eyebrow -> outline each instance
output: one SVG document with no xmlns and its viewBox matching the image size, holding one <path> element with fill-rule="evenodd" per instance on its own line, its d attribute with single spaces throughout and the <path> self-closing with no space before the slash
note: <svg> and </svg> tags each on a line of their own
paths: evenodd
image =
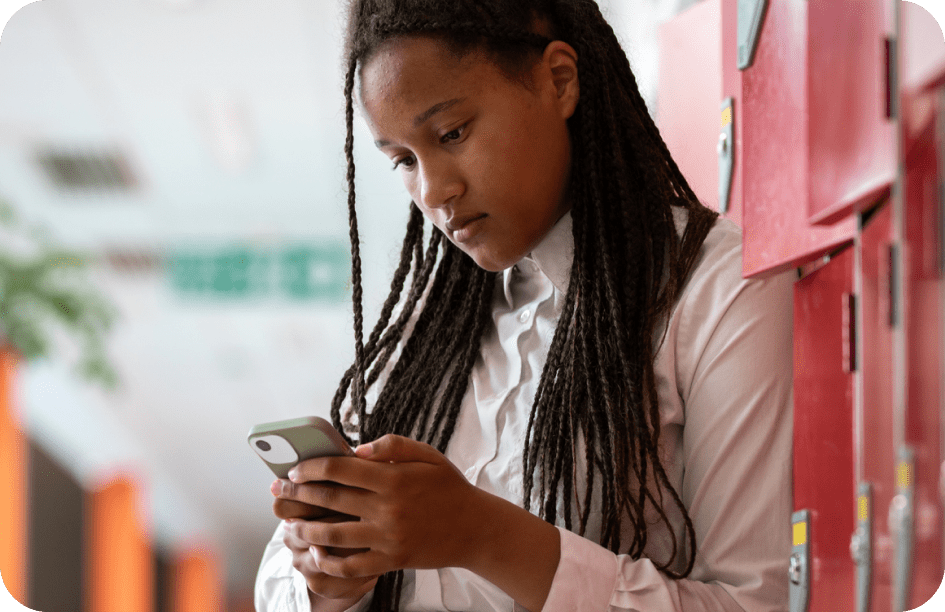
<svg viewBox="0 0 945 612">
<path fill-rule="evenodd" d="M 455 98 L 435 104 L 423 112 L 419 114 L 414 118 L 413 123 L 414 127 L 418 127 L 440 112 L 443 112 L 466 100 L 466 98 Z M 375 145 L 379 148 L 387 146 L 392 143 L 385 140 L 376 140 Z"/>
</svg>

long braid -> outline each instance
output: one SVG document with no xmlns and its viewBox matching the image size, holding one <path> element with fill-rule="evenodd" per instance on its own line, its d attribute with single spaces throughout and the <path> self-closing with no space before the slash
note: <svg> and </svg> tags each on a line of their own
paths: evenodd
<svg viewBox="0 0 945 612">
<path fill-rule="evenodd" d="M 599 491 L 602 517 L 600 544 L 638 558 L 647 544 L 647 509 L 652 506 L 661 522 L 671 525 L 663 504 L 665 491 L 683 514 L 688 548 L 678 543 L 672 528 L 672 553 L 666 562 L 653 561 L 670 576 L 687 576 L 695 563 L 695 533 L 690 517 L 663 468 L 658 452 L 659 408 L 653 363 L 658 337 L 717 215 L 702 205 L 679 170 L 646 109 L 625 53 L 593 0 L 477 0 L 353 0 L 346 47 L 348 70 L 345 83 L 348 175 L 356 340 L 356 361 L 343 377 L 331 409 L 335 427 L 342 427 L 340 409 L 350 387 L 352 411 L 358 415 L 358 440 L 365 442 L 390 432 L 415 437 L 445 452 L 454 430 L 483 334 L 489 325 L 497 275 L 480 269 L 435 228 L 423 253 L 421 214 L 413 204 L 399 264 L 380 318 L 365 346 L 361 347 L 361 285 L 354 203 L 353 135 L 351 116 L 355 73 L 385 39 L 407 35 L 433 35 L 460 55 L 483 48 L 507 76 L 526 81 L 527 67 L 550 39 L 531 30 L 535 16 L 548 20 L 554 33 L 578 51 L 582 98 L 569 122 L 573 150 L 569 196 L 572 206 L 574 254 L 570 283 L 529 416 L 523 451 L 523 504 L 529 509 L 536 487 L 541 517 L 554 524 L 562 505 L 564 526 L 586 532 L 595 491 Z M 370 610 L 398 610 L 404 572 L 392 572 L 378 580 Z M 376 383 L 399 345 L 402 349 L 370 414 L 364 402 L 364 389 Z M 583 438 L 585 491 L 578 491 L 577 441 Z M 684 208 L 689 216 L 681 238 L 677 233 L 672 207 Z M 402 311 L 392 324 L 391 318 L 409 272 L 411 281 Z M 684 571 L 673 572 L 670 565 L 686 550 Z M 621 521 L 629 521 L 632 539 L 622 543 Z"/>
<path fill-rule="evenodd" d="M 421 276 L 421 263 L 418 256 L 417 267 L 414 271 L 414 284 L 406 306 L 393 330 L 387 328 L 393 311 L 400 298 L 404 283 L 410 270 L 411 257 L 417 257 L 413 252 L 421 246 L 423 231 L 423 215 L 414 205 L 411 209 L 410 217 L 398 267 L 392 280 L 390 293 L 384 304 L 378 321 L 365 347 L 365 359 L 367 363 L 375 362 L 375 365 L 366 382 L 368 388 L 376 381 L 380 370 L 389 358 L 396 344 L 394 329 L 404 326 L 417 301 L 413 297 L 415 293 L 419 294 L 416 285 Z M 332 402 L 331 415 L 335 426 L 350 444 L 352 440 L 346 435 L 346 429 L 342 423 L 340 409 L 348 388 L 355 374 L 355 366 L 351 366 L 345 374 Z M 374 362 L 378 355 L 384 349 L 384 356 Z M 381 339 L 381 335 L 386 329 L 387 333 Z"/>
<path fill-rule="evenodd" d="M 352 403 L 359 415 L 359 422 L 363 424 L 366 416 L 365 385 L 365 365 L 363 339 L 363 315 L 360 248 L 355 204 L 356 200 L 355 183 L 355 166 L 353 154 L 353 90 L 357 64 L 351 60 L 346 74 L 345 85 L 345 118 L 347 134 L 344 146 L 347 166 L 346 178 L 348 186 L 349 233 L 352 251 L 353 322 L 355 338 L 355 352 L 354 375 L 352 394 Z"/>
</svg>

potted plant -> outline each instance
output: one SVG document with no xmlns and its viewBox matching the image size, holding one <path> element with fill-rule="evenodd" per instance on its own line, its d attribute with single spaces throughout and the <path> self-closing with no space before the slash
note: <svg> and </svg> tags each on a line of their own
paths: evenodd
<svg viewBox="0 0 945 612">
<path fill-rule="evenodd" d="M 103 340 L 117 315 L 117 310 L 93 290 L 83 274 L 87 258 L 83 254 L 57 247 L 37 228 L 22 226 L 12 206 L 0 199 L 0 350 L 11 351 L 21 359 L 28 361 L 50 357 L 54 349 L 50 336 L 51 326 L 56 322 L 79 342 L 81 355 L 73 370 L 81 377 L 112 390 L 118 385 L 118 376 L 106 357 Z"/>
</svg>

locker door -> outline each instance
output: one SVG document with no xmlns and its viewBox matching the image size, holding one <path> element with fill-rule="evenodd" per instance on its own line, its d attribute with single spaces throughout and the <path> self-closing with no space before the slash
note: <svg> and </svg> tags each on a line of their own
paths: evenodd
<svg viewBox="0 0 945 612">
<path fill-rule="evenodd" d="M 829 2 L 808 2 L 804 0 L 723 0 L 723 45 L 731 45 L 732 32 L 736 32 L 737 55 L 749 55 L 746 37 L 738 35 L 739 9 L 741 5 L 743 25 L 752 6 L 768 5 L 760 14 L 757 43 L 751 65 L 733 76 L 738 67 L 729 62 L 732 52 L 723 48 L 723 96 L 734 90 L 736 117 L 736 179 L 742 186 L 733 192 L 740 202 L 745 231 L 743 274 L 753 276 L 805 264 L 851 241 L 856 230 L 852 211 L 869 207 L 884 198 L 893 177 L 894 159 L 890 126 L 885 114 L 885 34 L 887 23 L 882 0 L 837 0 Z M 832 225 L 813 225 L 812 220 Z"/>
<path fill-rule="evenodd" d="M 893 205 L 886 203 L 876 211 L 860 218 L 861 228 L 857 240 L 858 346 L 859 376 L 857 391 L 857 434 L 859 442 L 857 456 L 857 484 L 869 485 L 871 492 L 863 504 L 862 512 L 866 521 L 866 538 L 861 544 L 862 574 L 859 579 L 872 603 L 869 609 L 878 612 L 890 612 L 894 544 L 889 531 L 888 510 L 895 494 L 896 451 L 894 442 L 893 387 L 893 336 L 891 323 L 891 264 L 893 237 L 892 219 Z"/>
<path fill-rule="evenodd" d="M 808 213 L 810 223 L 831 224 L 882 200 L 888 195 L 895 175 L 894 122 L 891 118 L 892 105 L 887 84 L 887 32 L 892 30 L 891 2 L 887 0 L 832 0 L 828 2 L 809 2 L 808 7 L 808 86 L 809 188 Z"/>
<path fill-rule="evenodd" d="M 791 611 L 830 612 L 849 610 L 854 584 L 854 573 L 849 551 L 850 535 L 854 529 L 853 388 L 848 342 L 849 295 L 853 292 L 853 248 L 847 248 L 825 265 L 795 283 L 794 302 L 794 506 L 796 511 L 808 510 L 810 514 L 809 537 L 795 538 L 795 545 L 808 540 L 809 558 L 801 562 L 800 574 L 791 589 L 793 599 L 801 595 L 804 580 L 809 581 L 809 606 L 792 603 Z"/>
<path fill-rule="evenodd" d="M 904 466 L 909 473 L 896 472 L 899 478 L 909 477 L 900 491 L 909 497 L 913 538 L 911 561 L 911 572 L 904 587 L 908 591 L 900 596 L 907 602 L 906 609 L 912 609 L 927 601 L 943 581 L 943 516 L 939 480 L 942 459 L 941 436 L 943 368 L 942 341 L 943 286 L 942 211 L 942 164 L 939 146 L 945 145 L 941 136 L 945 134 L 945 90 L 929 90 L 918 96 L 938 111 L 905 142 L 906 160 L 906 196 L 904 208 L 903 286 L 903 321 L 905 333 L 905 410 L 899 442 L 913 455 L 912 464 Z"/>
</svg>

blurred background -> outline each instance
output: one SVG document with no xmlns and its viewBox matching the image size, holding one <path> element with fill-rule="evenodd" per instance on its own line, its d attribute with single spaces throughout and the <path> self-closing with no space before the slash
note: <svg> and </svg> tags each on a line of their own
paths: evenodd
<svg viewBox="0 0 945 612">
<path fill-rule="evenodd" d="M 269 489 L 273 476 L 245 443 L 247 431 L 257 423 L 310 415 L 328 416 L 331 398 L 352 354 L 341 60 L 344 2 L 337 0 L 44 0 L 23 6 L 6 25 L 0 42 L 0 345 L 0 494 L 0 573 L 16 598 L 39 610 L 252 610 L 252 587 L 262 550 L 275 528 Z M 366 321 L 373 324 L 398 257 L 409 199 L 387 158 L 377 152 L 362 121 L 356 119 L 356 150 Z M 602 8 L 624 44 L 651 112 L 657 117 L 659 25 L 696 3 L 692 0 L 600 0 Z"/>
</svg>

